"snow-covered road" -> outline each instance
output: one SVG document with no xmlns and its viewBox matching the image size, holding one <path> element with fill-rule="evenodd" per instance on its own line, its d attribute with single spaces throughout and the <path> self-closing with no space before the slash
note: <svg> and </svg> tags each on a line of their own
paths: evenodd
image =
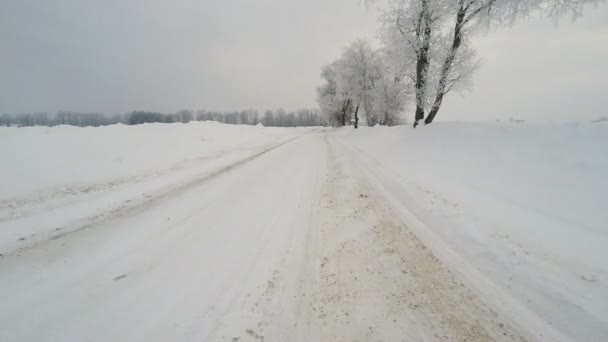
<svg viewBox="0 0 608 342">
<path fill-rule="evenodd" d="M 282 140 L 225 163 L 211 163 L 215 168 L 187 181 L 126 203 L 123 208 L 97 213 L 73 226 L 21 245 L 0 258 L 0 341 L 401 341 L 525 341 L 566 339 L 556 329 L 511 299 L 449 248 L 442 250 L 441 240 L 425 232 L 424 224 L 390 197 L 390 193 L 374 177 L 374 168 L 359 158 L 334 133 L 316 130 Z M 90 194 L 81 194 L 83 200 L 62 204 L 66 207 L 87 205 Z"/>
<path fill-rule="evenodd" d="M 322 141 L 309 136 L 266 153 L 235 168 L 222 169 L 222 173 L 204 178 L 188 187 L 183 187 L 97 224 L 7 255 L 0 263 L 0 292 L 5 294 L 0 315 L 0 341 L 42 340 L 69 341 L 124 341 L 213 340 L 258 334 L 286 338 L 306 306 L 297 307 L 307 282 L 313 279 L 309 266 L 314 260 L 306 256 L 314 246 L 311 227 L 318 183 L 322 170 L 320 163 L 324 159 Z"/>
</svg>

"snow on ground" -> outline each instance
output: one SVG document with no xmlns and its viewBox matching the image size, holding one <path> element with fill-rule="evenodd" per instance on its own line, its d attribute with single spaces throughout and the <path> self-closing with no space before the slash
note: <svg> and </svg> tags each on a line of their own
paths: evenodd
<svg viewBox="0 0 608 342">
<path fill-rule="evenodd" d="M 180 185 L 186 185 L 190 182 L 240 160 L 250 157 L 268 148 L 296 137 L 311 129 L 289 129 L 226 125 L 213 122 L 193 122 L 186 124 L 148 124 L 133 126 L 115 125 L 95 128 L 91 127 L 82 128 L 70 126 L 13 128 L 0 127 L 0 154 L 4 155 L 0 171 L 0 254 L 5 254 L 14 250 L 48 238 L 56 234 L 93 223 L 91 218 L 104 219 L 103 213 L 123 210 L 153 198 Z"/>
<path fill-rule="evenodd" d="M 201 123 L 125 127 L 0 129 L 0 146 L 5 157 L 0 175 L 0 293 L 7 294 L 0 312 L 0 340 L 123 341 L 351 341 L 355 340 L 460 341 L 604 341 L 608 339 L 608 215 L 604 205 L 608 202 L 608 124 L 439 123 L 426 127 L 311 129 L 281 129 Z"/>
<path fill-rule="evenodd" d="M 308 299 L 300 294 L 315 275 L 307 271 L 316 258 L 307 251 L 316 244 L 310 239 L 318 177 L 323 171 L 322 141 L 309 135 L 263 153 L 245 163 L 222 169 L 210 177 L 205 175 L 184 187 L 177 187 L 164 194 L 121 213 L 109 213 L 110 217 L 91 226 L 41 242 L 38 246 L 21 249 L 0 259 L 0 293 L 11 293 L 3 301 L 0 313 L 0 341 L 217 341 L 226 340 L 255 341 L 257 334 L 266 335 L 268 340 L 285 341 L 299 316 L 298 307 Z M 239 131 L 238 127 L 227 127 Z"/>
<path fill-rule="evenodd" d="M 452 249 L 516 300 L 565 335 L 575 340 L 601 341 L 608 337 L 608 125 L 600 123 L 558 124 L 470 123 L 440 123 L 416 130 L 409 127 L 363 127 L 359 130 L 341 130 L 337 135 L 352 157 L 361 161 L 359 167 L 366 168 L 376 177 L 393 200 L 414 214 Z"/>
<path fill-rule="evenodd" d="M 166 169 L 214 155 L 228 152 L 238 149 L 255 148 L 293 135 L 297 131 L 278 128 L 262 129 L 247 125 L 233 126 L 206 121 L 183 124 L 148 124 L 132 126 L 116 125 L 101 127 L 87 127 L 83 128 L 70 126 L 13 128 L 0 127 L 0 150 L 3 165 L 0 171 L 0 201 L 16 197 L 26 196 L 37 191 L 61 188 L 78 185 L 84 186 L 111 181 Z"/>
</svg>

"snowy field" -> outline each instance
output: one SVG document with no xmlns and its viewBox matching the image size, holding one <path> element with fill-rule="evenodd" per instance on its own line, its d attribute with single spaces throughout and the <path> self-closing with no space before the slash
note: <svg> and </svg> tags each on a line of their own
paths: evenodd
<svg viewBox="0 0 608 342">
<path fill-rule="evenodd" d="M 414 130 L 408 126 L 390 128 L 286 129 L 203 123 L 82 128 L 68 127 L 0 128 L 0 289 L 4 296 L 0 319 L 0 341 L 152 341 L 350 341 L 354 340 L 415 341 L 608 341 L 608 123 L 553 124 L 503 123 L 438 123 Z"/>
<path fill-rule="evenodd" d="M 340 133 L 343 142 L 384 187 L 393 201 L 406 207 L 454 251 L 527 308 L 574 340 L 599 341 L 608 339 L 608 123 L 559 124 L 471 123 L 439 123 L 414 132 L 408 127 L 363 129 L 359 132 L 344 131 Z"/>
<path fill-rule="evenodd" d="M 210 121 L 185 124 L 148 124 L 132 126 L 116 125 L 95 128 L 91 127 L 82 128 L 71 126 L 14 128 L 0 127 L 0 152 L 3 156 L 3 166 L 0 172 L 1 184 L 0 200 L 30 196 L 34 192 L 62 189 L 75 186 L 82 187 L 166 170 L 191 165 L 202 159 L 209 158 L 243 150 L 253 150 L 278 140 L 296 136 L 299 130 L 288 130 L 276 128 L 225 125 Z"/>
<path fill-rule="evenodd" d="M 203 174 L 207 174 L 252 156 L 279 143 L 293 139 L 306 130 L 223 125 L 213 122 L 194 122 L 187 124 L 149 124 L 134 126 L 115 125 L 96 128 L 91 127 L 81 128 L 70 126 L 14 128 L 0 127 L 0 152 L 5 156 L 0 171 L 0 252 L 5 254 L 28 242 L 46 239 L 56 232 L 89 222 L 92 216 L 131 206 L 190 182 Z"/>
</svg>

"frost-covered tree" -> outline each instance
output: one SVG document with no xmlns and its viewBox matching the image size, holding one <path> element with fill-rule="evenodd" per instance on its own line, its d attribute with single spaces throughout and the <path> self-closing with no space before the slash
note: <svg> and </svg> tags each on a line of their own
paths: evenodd
<svg viewBox="0 0 608 342">
<path fill-rule="evenodd" d="M 176 122 L 187 123 L 193 120 L 194 120 L 194 114 L 192 110 L 188 110 L 184 109 L 179 111 L 175 114 L 176 118 Z"/>
<path fill-rule="evenodd" d="M 321 76 L 326 82 L 317 89 L 317 100 L 322 114 L 330 125 L 335 126 L 345 126 L 350 122 L 352 114 L 352 93 L 350 87 L 344 85 L 344 79 L 339 79 L 339 69 L 342 67 L 338 61 L 327 66 L 322 69 Z"/>
<path fill-rule="evenodd" d="M 541 15 L 548 16 L 556 20 L 565 15 L 575 18 L 582 13 L 583 5 L 602 1 L 600 0 L 452 0 L 444 5 L 448 14 L 452 18 L 447 22 L 452 26 L 444 41 L 450 42 L 443 49 L 442 63 L 438 73 L 433 102 L 429 112 L 425 119 L 426 125 L 432 122 L 440 109 L 444 96 L 454 87 L 467 80 L 467 78 L 478 66 L 474 52 L 469 44 L 470 37 L 476 30 L 511 24 L 521 18 L 533 15 Z"/>
<path fill-rule="evenodd" d="M 261 121 L 263 125 L 268 127 L 273 126 L 275 125 L 274 114 L 272 110 L 266 110 Z"/>
<path fill-rule="evenodd" d="M 441 25 L 446 16 L 446 8 L 445 3 L 449 1 L 431 0 L 392 0 L 389 5 L 389 9 L 381 16 L 382 28 L 382 36 L 388 60 L 394 64 L 401 74 L 397 76 L 413 82 L 416 107 L 414 127 L 424 118 L 428 106 L 428 102 L 431 85 L 429 81 L 429 72 L 437 57 L 435 47 L 441 32 Z"/>
<path fill-rule="evenodd" d="M 359 107 L 363 108 L 368 126 L 372 126 L 379 122 L 378 114 L 374 107 L 375 102 L 374 99 L 376 83 L 381 77 L 380 56 L 378 51 L 374 50 L 366 40 L 357 40 L 347 47 L 338 63 L 338 87 L 348 88 L 355 108 L 355 121 L 358 120 Z"/>
<path fill-rule="evenodd" d="M 0 116 L 0 127 L 5 126 L 10 127 L 14 120 L 12 115 L 7 113 L 5 113 Z"/>
<path fill-rule="evenodd" d="M 384 60 L 384 55 L 382 51 L 373 49 L 366 40 L 358 40 L 348 45 L 338 60 L 323 69 L 322 76 L 327 82 L 318 89 L 318 100 L 321 110 L 333 125 L 343 126 L 352 121 L 356 129 L 358 125 L 360 113 L 364 114 L 368 126 L 372 126 L 378 123 L 383 124 L 395 124 L 406 100 L 405 96 L 406 83 L 400 81 L 395 72 Z"/>
<path fill-rule="evenodd" d="M 388 59 L 399 71 L 399 75 L 408 79 L 414 84 L 416 104 L 414 127 L 422 120 L 427 124 L 432 123 L 443 103 L 444 96 L 452 90 L 469 85 L 472 73 L 480 65 L 475 53 L 470 44 L 470 37 L 477 31 L 511 24 L 522 18 L 534 15 L 550 16 L 556 20 L 563 15 L 579 16 L 585 4 L 601 2 L 603 0 L 392 0 L 389 8 L 381 18 L 382 26 L 382 36 Z"/>
<path fill-rule="evenodd" d="M 379 65 L 381 77 L 375 83 L 373 97 L 374 103 L 374 107 L 378 116 L 378 123 L 382 125 L 392 126 L 398 124 L 400 115 L 404 111 L 408 96 L 407 97 L 408 90 L 407 83 L 400 80 L 390 68 L 383 64 Z"/>
</svg>

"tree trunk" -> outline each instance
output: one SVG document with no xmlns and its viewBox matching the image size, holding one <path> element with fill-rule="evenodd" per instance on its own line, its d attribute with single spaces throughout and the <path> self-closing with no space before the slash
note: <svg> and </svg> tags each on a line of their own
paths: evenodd
<svg viewBox="0 0 608 342">
<path fill-rule="evenodd" d="M 358 122 L 359 120 L 358 113 L 360 105 L 357 105 L 357 106 L 354 113 L 354 128 L 357 129 L 358 127 Z"/>
<path fill-rule="evenodd" d="M 346 113 L 347 113 L 349 108 L 350 108 L 351 103 L 351 99 L 349 97 L 344 103 L 342 107 L 341 120 L 341 122 L 342 126 L 346 126 Z"/>
<path fill-rule="evenodd" d="M 425 120 L 425 124 L 429 124 L 432 123 L 441 106 L 443 98 L 446 93 L 446 90 L 448 78 L 458 51 L 462 43 L 462 27 L 465 21 L 466 11 L 462 0 L 459 3 L 459 8 L 457 14 L 452 45 L 449 53 L 444 62 L 441 72 L 437 88 L 436 97 L 430 112 Z"/>
<path fill-rule="evenodd" d="M 425 120 L 425 124 L 429 124 L 432 123 L 440 108 L 443 99 L 444 93 L 438 93 L 434 102 L 433 106 Z"/>
<path fill-rule="evenodd" d="M 422 45 L 419 51 L 417 51 L 416 70 L 416 80 L 415 84 L 416 100 L 416 107 L 414 127 L 417 127 L 419 121 L 424 119 L 425 111 L 424 109 L 426 100 L 426 80 L 428 68 L 431 36 L 431 14 L 428 7 L 428 0 L 422 0 L 422 11 L 420 15 L 419 24 L 417 34 L 419 39 L 422 34 Z"/>
<path fill-rule="evenodd" d="M 384 114 L 383 126 L 384 125 L 389 126 L 389 127 L 394 125 L 393 118 L 392 120 L 391 116 L 390 116 L 388 111 L 387 110 Z"/>
</svg>

